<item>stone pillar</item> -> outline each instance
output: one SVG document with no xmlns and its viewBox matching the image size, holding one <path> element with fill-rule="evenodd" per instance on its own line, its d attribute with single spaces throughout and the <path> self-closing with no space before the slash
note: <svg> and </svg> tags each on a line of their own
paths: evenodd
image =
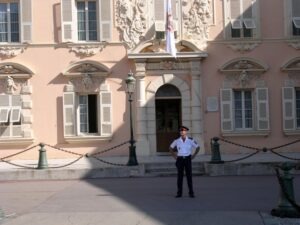
<svg viewBox="0 0 300 225">
<path fill-rule="evenodd" d="M 146 68 L 145 70 L 146 63 L 144 62 L 137 62 L 136 65 L 136 75 L 135 75 L 137 80 L 136 109 L 136 142 L 137 140 L 136 147 L 136 151 L 137 155 L 142 155 L 146 156 L 150 155 L 150 151 L 149 144 L 147 136 L 147 122 L 146 105 L 145 84 Z"/>
<path fill-rule="evenodd" d="M 201 146 L 200 153 L 204 154 L 203 131 L 202 113 L 201 98 L 201 81 L 200 77 L 201 73 L 201 61 L 197 60 L 198 61 L 192 61 L 190 62 L 191 74 L 192 81 L 191 82 L 191 120 L 192 122 L 191 133 L 193 137 L 200 145 Z"/>
</svg>

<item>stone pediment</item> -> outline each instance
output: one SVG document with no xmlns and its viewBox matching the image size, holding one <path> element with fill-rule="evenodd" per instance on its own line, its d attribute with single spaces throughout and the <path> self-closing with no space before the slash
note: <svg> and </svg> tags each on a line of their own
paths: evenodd
<svg viewBox="0 0 300 225">
<path fill-rule="evenodd" d="M 0 66 L 0 78 L 2 77 L 7 78 L 5 77 L 10 76 L 16 78 L 30 78 L 33 74 L 33 72 L 29 69 L 24 66 L 21 65 L 16 63 L 1 63 Z"/>
<path fill-rule="evenodd" d="M 64 72 L 63 71 L 63 75 L 70 77 L 83 76 L 81 75 L 87 74 L 97 76 L 106 76 L 109 74 L 110 70 L 107 66 L 104 65 L 95 61 L 80 61 L 82 62 L 77 62 L 73 64 Z"/>
<path fill-rule="evenodd" d="M 242 57 L 244 58 L 240 58 L 234 59 L 226 63 L 220 68 L 220 72 L 225 73 L 239 73 L 243 71 L 255 73 L 261 73 L 265 72 L 268 68 L 269 67 L 265 64 L 254 59 L 248 58 Z"/>
<path fill-rule="evenodd" d="M 282 71 L 286 71 L 299 72 L 300 70 L 300 57 L 295 57 L 297 58 L 294 58 L 285 63 L 282 67 L 281 66 Z"/>
</svg>

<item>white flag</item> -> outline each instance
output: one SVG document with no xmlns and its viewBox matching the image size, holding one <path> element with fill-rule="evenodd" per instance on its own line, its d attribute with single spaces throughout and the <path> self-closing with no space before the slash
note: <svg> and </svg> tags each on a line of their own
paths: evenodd
<svg viewBox="0 0 300 225">
<path fill-rule="evenodd" d="M 171 0 L 167 0 L 166 15 L 167 22 L 166 27 L 166 52 L 170 53 L 173 57 L 176 57 L 176 48 L 175 43 L 174 30 L 172 18 L 172 11 Z"/>
</svg>

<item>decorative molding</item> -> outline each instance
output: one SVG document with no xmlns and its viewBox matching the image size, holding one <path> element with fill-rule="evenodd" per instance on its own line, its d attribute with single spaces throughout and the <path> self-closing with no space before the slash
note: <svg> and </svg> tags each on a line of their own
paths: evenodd
<svg viewBox="0 0 300 225">
<path fill-rule="evenodd" d="M 190 68 L 190 63 L 188 62 L 180 62 L 180 63 L 173 61 L 161 61 L 163 62 L 159 62 L 147 63 L 146 68 L 147 71 L 152 70 L 189 70 Z"/>
<path fill-rule="evenodd" d="M 243 71 L 249 72 L 260 73 L 258 74 L 265 72 L 267 69 L 268 71 L 268 66 L 266 64 L 259 61 L 251 58 L 241 57 L 242 58 L 237 58 L 230 61 L 225 64 L 220 68 L 220 72 L 224 73 L 228 73 L 232 74 L 235 73 L 239 74 Z"/>
<path fill-rule="evenodd" d="M 251 51 L 258 46 L 261 42 L 259 41 L 240 41 L 238 42 L 234 42 L 226 43 L 226 45 L 232 49 L 232 50 L 243 53 Z"/>
<path fill-rule="evenodd" d="M 300 48 L 300 40 L 288 40 L 287 42 L 289 46 L 290 46 L 296 49 L 297 50 L 299 50 Z"/>
<path fill-rule="evenodd" d="M 191 1 L 187 0 L 183 0 L 182 5 L 183 35 L 183 39 L 190 40 L 200 48 L 198 49 L 203 49 L 207 46 L 207 42 L 209 31 L 209 26 L 213 17 L 212 3 L 211 0 L 197 0 Z"/>
<path fill-rule="evenodd" d="M 286 72 L 287 71 L 290 73 L 288 74 L 294 73 L 298 73 L 299 76 L 300 68 L 300 57 L 296 57 L 292 59 L 283 64 L 283 67 L 282 65 L 281 70 Z"/>
<path fill-rule="evenodd" d="M 248 72 L 247 72 L 244 70 L 240 72 L 242 73 L 236 74 L 228 74 L 225 76 L 225 80 L 228 88 L 230 87 L 231 88 L 235 86 L 242 87 L 242 88 L 249 87 L 250 87 L 252 81 L 254 80 L 258 80 L 260 77 L 259 75 L 254 73 Z M 225 83 L 224 84 L 225 86 Z"/>
<path fill-rule="evenodd" d="M 75 43 L 69 44 L 67 44 L 67 45 L 71 52 L 75 52 L 77 54 L 75 55 L 84 56 L 91 56 L 96 54 L 99 52 L 100 52 L 106 47 L 107 43 L 106 42 L 96 43 L 95 44 L 87 43 L 73 44 Z"/>
<path fill-rule="evenodd" d="M 116 19 L 117 27 L 121 32 L 121 38 L 127 45 L 131 49 L 135 47 L 144 37 L 142 36 L 145 34 L 147 27 L 147 22 L 146 1 L 142 0 L 117 0 L 116 5 Z"/>
<path fill-rule="evenodd" d="M 9 57 L 13 57 L 18 55 L 24 52 L 24 51 L 27 47 L 27 45 L 11 45 L 3 46 L 4 45 L 0 46 L 0 56 Z"/>
<path fill-rule="evenodd" d="M 87 74 L 95 76 L 99 76 L 101 77 L 108 76 L 110 69 L 106 66 L 100 63 L 95 61 L 88 60 L 86 61 L 80 61 L 73 64 L 64 72 L 62 74 L 70 78 L 79 77 L 81 77 Z"/>
</svg>

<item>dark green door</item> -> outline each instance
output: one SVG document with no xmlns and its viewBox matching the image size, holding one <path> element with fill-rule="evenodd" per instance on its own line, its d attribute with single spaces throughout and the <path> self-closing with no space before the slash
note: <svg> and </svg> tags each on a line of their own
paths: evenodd
<svg viewBox="0 0 300 225">
<path fill-rule="evenodd" d="M 157 152 L 164 153 L 162 152 L 167 152 L 169 151 L 169 147 L 171 143 L 174 139 L 178 138 L 179 134 L 178 130 L 181 123 L 181 99 L 156 99 L 156 126 L 157 148 Z"/>
</svg>

